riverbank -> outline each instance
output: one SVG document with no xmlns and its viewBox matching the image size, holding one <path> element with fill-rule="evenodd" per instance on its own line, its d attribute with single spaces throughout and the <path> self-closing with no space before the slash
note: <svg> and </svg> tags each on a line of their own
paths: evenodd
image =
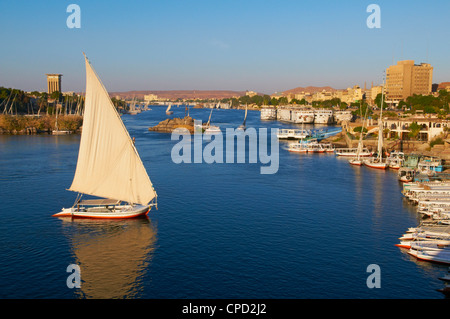
<svg viewBox="0 0 450 319">
<path fill-rule="evenodd" d="M 56 117 L 48 115 L 37 117 L 38 116 L 10 115 L 0 115 L 0 134 L 11 135 L 23 135 L 46 134 L 51 134 L 56 128 Z M 82 116 L 74 115 L 60 115 L 57 120 L 58 130 L 67 130 L 73 133 L 80 133 L 83 120 Z"/>
<path fill-rule="evenodd" d="M 396 151 L 400 151 L 406 154 L 421 154 L 427 156 L 436 156 L 446 161 L 450 161 L 450 140 L 446 134 L 431 141 L 407 140 L 403 140 L 396 138 L 384 138 L 384 148 L 387 152 Z M 323 140 L 323 143 L 332 143 L 337 148 L 357 148 L 359 141 L 359 133 L 348 132 L 348 126 L 342 125 L 343 131 L 336 135 Z M 378 139 L 376 134 L 373 134 L 367 138 L 363 139 L 363 145 L 372 151 L 376 151 L 378 143 Z M 354 127 L 358 125 L 352 123 Z"/>
</svg>

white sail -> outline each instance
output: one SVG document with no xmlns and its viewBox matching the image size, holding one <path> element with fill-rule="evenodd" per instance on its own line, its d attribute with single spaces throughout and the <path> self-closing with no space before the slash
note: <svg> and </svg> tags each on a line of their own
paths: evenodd
<svg viewBox="0 0 450 319">
<path fill-rule="evenodd" d="M 166 112 L 169 112 L 171 108 L 172 105 L 170 103 L 168 107 L 166 110 Z"/>
<path fill-rule="evenodd" d="M 245 126 L 247 115 L 247 106 L 246 104 L 245 115 L 243 123 L 243 126 Z"/>
<path fill-rule="evenodd" d="M 129 202 L 130 203 L 146 205 L 156 196 L 153 186 L 127 130 L 122 121 L 107 92 L 87 58 L 85 56 L 86 64 L 86 94 L 82 132 L 77 165 L 73 182 L 69 190 L 91 195 Z"/>
</svg>

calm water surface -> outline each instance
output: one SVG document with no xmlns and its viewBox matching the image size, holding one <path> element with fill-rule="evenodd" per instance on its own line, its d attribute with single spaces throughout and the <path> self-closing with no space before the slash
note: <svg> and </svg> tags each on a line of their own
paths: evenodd
<svg viewBox="0 0 450 319">
<path fill-rule="evenodd" d="M 260 175 L 261 164 L 174 164 L 171 159 L 171 149 L 179 141 L 172 141 L 170 134 L 149 132 L 148 128 L 166 118 L 164 107 L 154 106 L 152 110 L 134 116 L 124 115 L 123 120 L 131 135 L 136 138 L 136 146 L 158 194 L 159 209 L 151 211 L 147 219 L 106 221 L 58 219 L 50 216 L 73 203 L 77 194 L 68 191 L 75 171 L 80 136 L 0 136 L 0 298 L 287 298 L 291 299 L 320 298 L 444 298 L 436 289 L 443 288 L 438 277 L 446 273 L 447 267 L 417 261 L 394 245 L 407 228 L 418 224 L 416 210 L 403 200 L 395 173 L 350 166 L 345 160 L 330 154 L 292 154 L 285 150 L 285 144 L 280 143 L 278 173 L 271 175 Z M 212 122 L 224 128 L 241 125 L 244 110 L 213 110 Z M 79 264 L 81 271 L 82 286 L 78 289 L 69 289 L 65 283 L 69 274 L 65 270 L 69 264 Z M 369 289 L 366 284 L 369 264 L 378 264 L 381 269 L 381 289 Z M 278 122 L 260 122 L 259 112 L 250 111 L 246 125 L 257 128 L 290 127 Z M 192 109 L 189 115 L 207 122 L 210 110 Z M 184 117 L 185 109 L 173 108 L 175 117 Z"/>
</svg>

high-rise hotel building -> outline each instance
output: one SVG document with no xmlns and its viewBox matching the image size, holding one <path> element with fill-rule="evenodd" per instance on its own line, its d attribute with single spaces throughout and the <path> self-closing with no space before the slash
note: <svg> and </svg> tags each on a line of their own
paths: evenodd
<svg viewBox="0 0 450 319">
<path fill-rule="evenodd" d="M 422 63 L 419 65 L 414 64 L 414 60 L 407 60 L 403 61 L 398 61 L 397 64 L 389 67 L 386 72 L 386 102 L 389 103 L 398 104 L 399 101 L 404 100 L 408 97 L 415 94 L 422 95 L 429 95 L 432 91 L 432 80 L 433 68 L 430 64 Z"/>
</svg>

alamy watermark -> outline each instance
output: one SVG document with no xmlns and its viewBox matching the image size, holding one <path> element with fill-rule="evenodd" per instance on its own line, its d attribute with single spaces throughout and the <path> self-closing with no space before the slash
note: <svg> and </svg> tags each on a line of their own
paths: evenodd
<svg viewBox="0 0 450 319">
<path fill-rule="evenodd" d="M 371 4 L 367 7 L 366 12 L 371 13 L 368 17 L 366 21 L 366 23 L 367 27 L 371 29 L 376 28 L 381 28 L 381 10 L 379 5 L 375 4 Z"/>
<path fill-rule="evenodd" d="M 66 281 L 66 283 L 67 287 L 71 289 L 76 288 L 80 288 L 81 286 L 81 271 L 79 265 L 73 264 L 71 264 L 67 267 L 66 272 L 71 273 L 68 277 Z"/>
<path fill-rule="evenodd" d="M 375 264 L 370 264 L 367 268 L 366 272 L 371 273 L 368 277 L 366 281 L 367 287 L 372 289 L 373 288 L 381 288 L 381 269 L 379 265 Z"/>
<path fill-rule="evenodd" d="M 248 163 L 259 163 L 264 164 L 260 169 L 260 174 L 273 174 L 277 173 L 279 166 L 279 141 L 276 133 L 278 129 L 271 129 L 269 136 L 267 128 L 259 128 L 258 132 L 255 128 L 248 128 L 244 130 L 230 128 L 226 128 L 225 137 L 221 130 L 213 133 L 202 133 L 202 122 L 195 120 L 194 127 L 200 128 L 191 135 L 187 128 L 178 128 L 172 132 L 171 140 L 180 140 L 172 149 L 171 154 L 172 161 L 177 164 L 184 163 L 246 163 L 247 156 L 246 147 L 248 144 Z M 203 142 L 207 142 L 205 146 Z"/>
<path fill-rule="evenodd" d="M 79 5 L 75 4 L 71 4 L 67 6 L 66 12 L 71 14 L 67 17 L 66 22 L 67 27 L 71 29 L 76 28 L 81 28 L 81 9 Z"/>
</svg>

